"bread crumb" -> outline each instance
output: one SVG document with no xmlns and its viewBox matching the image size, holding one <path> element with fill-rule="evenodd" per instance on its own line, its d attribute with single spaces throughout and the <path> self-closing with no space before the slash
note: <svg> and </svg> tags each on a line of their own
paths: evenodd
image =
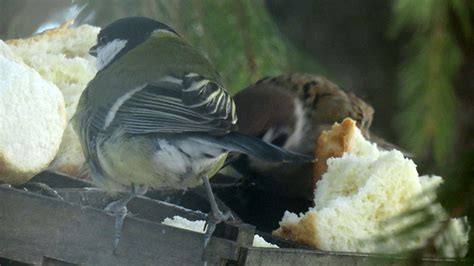
<svg viewBox="0 0 474 266">
<path fill-rule="evenodd" d="M 206 222 L 201 220 L 191 221 L 183 217 L 177 216 L 172 217 L 174 218 L 165 218 L 163 222 L 161 223 L 163 224 L 179 228 L 196 232 L 204 234 L 205 232 L 204 227 Z M 254 247 L 278 248 L 278 246 L 267 242 L 264 238 L 258 235 L 254 235 L 253 244 Z"/>
</svg>

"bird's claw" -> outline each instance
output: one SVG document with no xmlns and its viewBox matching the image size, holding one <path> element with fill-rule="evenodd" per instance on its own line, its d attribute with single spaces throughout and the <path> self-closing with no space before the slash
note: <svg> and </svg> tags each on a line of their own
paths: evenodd
<svg viewBox="0 0 474 266">
<path fill-rule="evenodd" d="M 217 225 L 218 224 L 222 222 L 225 222 L 229 220 L 234 220 L 235 218 L 232 213 L 233 212 L 227 211 L 223 212 L 219 210 L 216 212 L 211 211 L 208 215 L 204 228 L 204 230 L 207 230 L 207 227 L 209 223 Z"/>
<path fill-rule="evenodd" d="M 114 246 L 113 250 L 114 254 L 117 254 L 118 249 L 118 245 L 120 241 L 121 237 L 121 233 L 123 225 L 124 220 L 128 212 L 127 208 L 123 203 L 119 201 L 115 201 L 107 205 L 107 206 L 104 211 L 111 213 L 114 217 L 115 215 L 114 240 Z"/>
</svg>

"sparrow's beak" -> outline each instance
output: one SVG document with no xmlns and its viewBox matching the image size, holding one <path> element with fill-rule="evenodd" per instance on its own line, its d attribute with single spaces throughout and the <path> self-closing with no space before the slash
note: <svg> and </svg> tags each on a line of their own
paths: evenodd
<svg viewBox="0 0 474 266">
<path fill-rule="evenodd" d="M 95 57 L 97 57 L 97 45 L 96 45 L 92 47 L 91 47 L 89 51 L 89 54 Z"/>
</svg>

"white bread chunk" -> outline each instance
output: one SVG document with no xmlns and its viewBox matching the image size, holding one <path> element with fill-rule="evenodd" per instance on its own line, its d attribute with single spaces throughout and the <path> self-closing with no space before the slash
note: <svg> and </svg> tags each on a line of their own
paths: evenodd
<svg viewBox="0 0 474 266">
<path fill-rule="evenodd" d="M 62 135 L 66 125 L 66 116 L 64 99 L 58 88 L 52 83 L 43 79 L 38 72 L 23 64 L 19 58 L 15 57 L 6 44 L 0 41 L 0 170 L 0 183 L 20 184 L 25 182 L 48 166 L 58 151 Z"/>
<path fill-rule="evenodd" d="M 179 216 L 175 216 L 172 218 L 165 218 L 163 222 L 161 223 L 163 224 L 183 229 L 201 233 L 205 234 L 204 226 L 205 228 L 205 221 L 199 220 L 195 221 L 191 221 L 185 218 Z M 254 235 L 253 244 L 254 247 L 278 248 L 278 246 L 267 242 L 264 238 L 258 235 Z"/>
<path fill-rule="evenodd" d="M 378 237 L 390 235 L 403 227 L 415 222 L 416 218 L 393 220 L 397 215 L 416 206 L 426 205 L 434 200 L 434 195 L 429 193 L 419 196 L 422 191 L 429 191 L 442 183 L 442 178 L 437 176 L 418 176 L 415 163 L 410 159 L 404 157 L 402 153 L 396 150 L 388 151 L 379 150 L 376 145 L 365 140 L 359 129 L 355 125 L 354 121 L 345 119 L 341 124 L 335 124 L 330 132 L 326 132 L 326 137 L 333 132 L 338 135 L 341 127 L 351 128 L 345 138 L 350 144 L 346 142 L 344 152 L 340 157 L 332 157 L 327 160 L 327 171 L 317 183 L 314 195 L 314 207 L 310 208 L 305 214 L 297 214 L 286 212 L 280 223 L 280 227 L 272 233 L 316 248 L 331 251 L 395 253 L 421 247 L 440 227 L 442 221 L 447 219 L 447 215 L 439 204 L 433 204 L 431 211 L 440 220 L 434 222 L 432 227 L 421 230 L 414 239 L 388 241 L 382 245 L 374 240 Z M 459 245 L 467 247 L 467 232 L 460 222 L 453 221 L 456 232 L 453 233 L 464 236 L 458 238 Z M 453 252 L 448 251 L 443 253 L 444 256 L 453 256 Z M 329 144 L 331 150 L 334 143 Z M 441 247 L 448 246 L 440 243 Z M 392 218 L 393 222 L 387 223 Z"/>
<path fill-rule="evenodd" d="M 87 85 L 87 83 L 96 75 L 96 58 L 88 54 L 89 49 L 96 43 L 97 34 L 101 29 L 88 25 L 83 25 L 76 28 L 70 28 L 71 21 L 55 29 L 49 30 L 26 39 L 9 40 L 8 42 L 14 54 L 22 58 L 25 63 L 39 72 L 43 78 L 54 83 L 60 89 L 64 96 L 66 106 L 68 122 L 71 119 L 75 112 L 80 95 Z M 76 132 L 73 130 L 72 125 L 69 124 L 64 134 L 60 149 L 50 169 L 65 173 L 72 175 L 77 175 L 85 160 L 83 154 Z"/>
<path fill-rule="evenodd" d="M 268 242 L 262 237 L 260 235 L 256 234 L 257 235 L 254 235 L 253 243 L 253 247 L 273 248 L 279 248 L 279 246 L 274 244 L 272 244 Z"/>
<path fill-rule="evenodd" d="M 161 223 L 163 224 L 175 227 L 192 231 L 201 233 L 205 233 L 204 226 L 205 228 L 205 221 L 199 220 L 195 221 L 191 221 L 183 217 L 179 216 L 175 216 L 172 218 L 165 218 L 163 222 Z"/>
</svg>

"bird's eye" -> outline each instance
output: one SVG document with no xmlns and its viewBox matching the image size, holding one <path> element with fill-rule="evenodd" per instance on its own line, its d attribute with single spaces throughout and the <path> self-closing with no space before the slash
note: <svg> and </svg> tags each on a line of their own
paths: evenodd
<svg viewBox="0 0 474 266">
<path fill-rule="evenodd" d="M 316 86 L 317 84 L 317 82 L 315 81 L 311 81 L 306 83 L 303 85 L 303 97 L 304 99 L 308 99 L 311 95 L 312 97 L 310 90 L 311 88 Z"/>
<path fill-rule="evenodd" d="M 104 44 L 107 43 L 108 40 L 106 36 L 100 36 L 98 39 L 98 43 L 100 44 Z"/>
</svg>

